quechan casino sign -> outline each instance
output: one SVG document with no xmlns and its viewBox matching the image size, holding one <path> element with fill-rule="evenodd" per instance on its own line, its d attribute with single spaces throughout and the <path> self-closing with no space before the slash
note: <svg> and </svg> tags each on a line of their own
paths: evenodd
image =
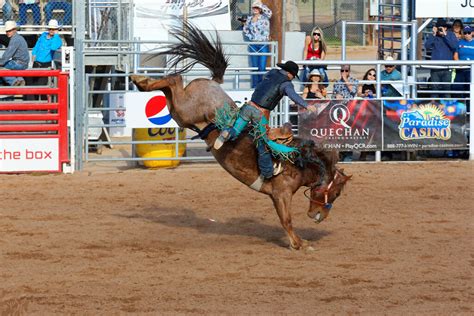
<svg viewBox="0 0 474 316">
<path fill-rule="evenodd" d="M 381 131 L 382 127 L 380 115 L 381 115 L 380 102 L 372 100 L 319 100 L 308 102 L 317 108 L 317 112 L 313 113 L 307 112 L 300 112 L 298 120 L 299 136 L 305 139 L 312 139 L 319 147 L 330 150 L 333 149 L 343 151 L 361 150 L 368 151 L 380 150 L 382 148 Z"/>
</svg>

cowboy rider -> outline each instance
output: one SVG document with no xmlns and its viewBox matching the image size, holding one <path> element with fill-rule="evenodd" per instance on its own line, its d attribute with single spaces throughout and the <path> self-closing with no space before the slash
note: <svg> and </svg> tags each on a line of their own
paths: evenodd
<svg viewBox="0 0 474 316">
<path fill-rule="evenodd" d="M 261 123 L 262 118 L 265 117 L 267 124 L 270 112 L 276 107 L 281 99 L 286 95 L 294 102 L 300 106 L 313 112 L 317 109 L 312 105 L 308 105 L 304 99 L 297 94 L 291 81 L 298 76 L 299 67 L 294 61 L 288 61 L 285 63 L 278 63 L 277 66 L 282 69 L 273 69 L 266 73 L 262 81 L 257 85 L 249 103 L 246 103 L 240 110 L 237 118 L 233 126 L 222 131 L 213 146 L 216 150 L 220 149 L 227 140 L 235 140 L 245 128 L 250 121 L 253 125 Z M 267 148 L 265 141 L 260 138 L 257 141 L 258 163 L 262 178 L 268 179 L 278 174 L 282 171 L 281 164 L 279 164 L 274 167 L 271 153 Z"/>
</svg>

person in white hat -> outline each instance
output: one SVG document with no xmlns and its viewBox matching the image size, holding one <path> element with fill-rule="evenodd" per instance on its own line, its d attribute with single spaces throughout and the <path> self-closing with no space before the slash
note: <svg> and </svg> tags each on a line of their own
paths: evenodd
<svg viewBox="0 0 474 316">
<path fill-rule="evenodd" d="M 51 19 L 48 24 L 48 31 L 41 34 L 32 50 L 32 54 L 33 68 L 51 68 L 54 55 L 55 51 L 61 48 L 62 44 L 62 41 L 58 33 L 59 29 L 59 25 L 57 20 Z M 47 85 L 48 77 L 38 77 L 32 79 L 31 85 Z"/>
<path fill-rule="evenodd" d="M 259 42 L 266 42 L 270 40 L 270 19 L 272 15 L 272 11 L 260 1 L 254 1 L 252 4 L 252 15 L 248 17 L 243 29 L 243 34 L 245 39 L 253 43 L 249 45 L 248 51 L 251 53 L 269 53 L 269 45 L 263 44 L 259 44 Z M 265 72 L 268 56 L 262 55 L 253 55 L 249 57 L 251 67 L 257 67 L 259 72 Z M 263 78 L 263 73 L 261 74 L 251 76 L 251 87 L 254 89 Z"/>
<path fill-rule="evenodd" d="M 389 64 L 385 64 L 384 68 L 385 68 L 380 74 L 380 80 L 383 81 L 395 81 L 402 80 L 402 77 L 400 72 L 396 69 L 395 65 L 391 64 L 387 63 Z M 382 96 L 387 97 L 397 97 L 402 95 L 390 84 L 383 84 L 381 88 L 382 88 Z M 392 56 L 388 56 L 384 59 L 387 61 L 394 61 L 394 58 Z"/>
<path fill-rule="evenodd" d="M 5 31 L 7 36 L 10 40 L 7 48 L 0 59 L 0 66 L 12 70 L 24 70 L 28 68 L 29 60 L 30 60 L 29 55 L 27 43 L 23 37 L 17 33 L 17 25 L 15 21 L 7 21 L 5 24 Z M 2 80 L 6 82 L 8 85 L 15 86 L 25 85 L 25 80 L 21 77 L 2 77 Z"/>
<path fill-rule="evenodd" d="M 303 91 L 303 99 L 325 99 L 327 95 L 327 91 L 325 86 L 322 81 L 323 81 L 323 76 L 318 69 L 313 69 L 309 74 L 308 79 L 310 83 L 306 85 Z"/>
<path fill-rule="evenodd" d="M 32 59 L 34 68 L 46 68 L 50 67 L 56 50 L 60 49 L 62 45 L 62 41 L 58 33 L 59 29 L 59 25 L 57 20 L 51 19 L 48 24 L 48 31 L 41 34 L 32 50 Z"/>
</svg>

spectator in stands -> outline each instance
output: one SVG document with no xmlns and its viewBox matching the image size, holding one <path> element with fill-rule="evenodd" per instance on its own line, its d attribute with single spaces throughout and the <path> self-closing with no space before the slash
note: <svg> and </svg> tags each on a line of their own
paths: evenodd
<svg viewBox="0 0 474 316">
<path fill-rule="evenodd" d="M 454 34 L 458 40 L 462 39 L 463 37 L 463 27 L 464 29 L 463 22 L 459 19 L 455 19 L 457 20 L 454 20 L 452 28 Z"/>
<path fill-rule="evenodd" d="M 464 38 L 458 42 L 458 47 L 456 55 L 456 58 L 460 60 L 470 60 L 474 61 L 474 43 L 473 39 L 474 27 L 466 26 L 463 31 Z M 469 83 L 471 79 L 471 73 L 470 68 L 466 69 L 456 69 L 456 76 L 454 82 L 459 84 L 454 85 L 454 89 L 460 91 L 469 92 L 469 85 L 466 83 Z M 460 95 L 460 97 L 466 97 L 466 95 Z M 466 84 L 460 84 L 464 82 Z"/>
<path fill-rule="evenodd" d="M 32 51 L 33 68 L 51 68 L 54 55 L 55 51 L 59 49 L 62 45 L 62 41 L 58 33 L 59 29 L 58 21 L 54 19 L 51 19 L 48 24 L 48 31 L 41 34 L 36 43 Z M 46 85 L 48 81 L 48 77 L 36 77 L 32 78 L 31 85 Z"/>
<path fill-rule="evenodd" d="M 64 11 L 64 15 L 63 19 L 59 21 L 62 25 L 72 25 L 72 4 L 66 1 L 56 0 L 48 0 L 44 8 L 46 23 L 50 23 L 49 22 L 52 18 L 53 10 L 62 10 Z"/>
<path fill-rule="evenodd" d="M 395 81 L 402 80 L 402 76 L 400 72 L 396 69 L 395 65 L 387 64 L 386 64 L 384 68 L 385 68 L 380 74 L 380 80 L 383 81 Z M 382 84 L 381 88 L 382 96 L 385 97 L 398 97 L 402 95 L 394 88 L 392 84 L 385 83 L 387 84 Z M 391 56 L 388 56 L 384 59 L 387 61 L 392 61 L 395 59 Z"/>
<path fill-rule="evenodd" d="M 376 87 L 374 83 L 364 83 L 363 85 L 359 85 L 357 94 L 359 97 L 366 98 L 374 98 L 376 95 Z M 374 68 L 370 68 L 364 75 L 363 77 L 363 81 L 375 81 L 376 79 L 376 71 Z"/>
<path fill-rule="evenodd" d="M 11 5 L 10 0 L 0 0 L 0 7 L 2 7 L 3 19 L 4 22 L 10 20 L 12 20 L 13 10 L 12 3 Z"/>
<path fill-rule="evenodd" d="M 448 30 L 448 25 L 444 19 L 438 19 L 435 27 L 433 27 L 433 33 L 429 35 L 425 43 L 425 49 L 432 50 L 431 57 L 432 60 L 453 60 L 456 51 L 458 46 L 458 41 L 454 33 Z M 450 89 L 450 84 L 442 84 L 451 82 L 451 70 L 442 68 L 440 69 L 431 69 L 431 75 L 432 89 L 437 91 Z M 440 94 L 435 92 L 430 95 L 434 98 L 444 97 L 449 98 L 450 94 Z"/>
<path fill-rule="evenodd" d="M 26 25 L 27 23 L 27 10 L 31 9 L 33 16 L 33 18 L 34 24 L 39 25 L 40 23 L 41 17 L 40 8 L 39 6 L 40 0 L 19 0 L 19 24 L 22 25 Z"/>
<path fill-rule="evenodd" d="M 324 35 L 322 30 L 319 26 L 314 27 L 309 36 L 306 36 L 304 49 L 303 54 L 303 60 L 325 60 L 327 47 L 324 40 Z M 313 69 L 317 69 L 322 76 L 322 81 L 327 87 L 329 80 L 326 72 L 327 66 L 306 66 L 303 78 L 304 81 L 310 81 L 306 74 L 310 73 Z"/>
<path fill-rule="evenodd" d="M 325 86 L 322 82 L 322 76 L 318 69 L 314 69 L 310 72 L 308 80 L 312 83 L 307 84 L 304 89 L 303 92 L 303 99 L 325 99 L 327 95 L 327 91 Z"/>
<path fill-rule="evenodd" d="M 247 20 L 243 28 L 244 37 L 249 41 L 257 43 L 269 41 L 270 37 L 270 19 L 272 15 L 272 11 L 265 5 L 261 1 L 257 0 L 252 3 L 252 15 Z M 258 72 L 263 72 L 266 70 L 267 58 L 269 56 L 254 56 L 250 56 L 250 63 L 251 67 L 258 67 Z M 269 46 L 262 44 L 249 44 L 249 53 L 269 53 Z M 263 74 L 251 75 L 251 87 L 255 88 L 259 82 L 263 80 Z"/>
<path fill-rule="evenodd" d="M 350 65 L 346 64 L 341 66 L 340 73 L 341 73 L 341 77 L 334 85 L 332 98 L 340 100 L 343 99 L 350 99 L 356 96 L 358 84 L 358 80 L 350 76 Z"/>
<path fill-rule="evenodd" d="M 17 25 L 15 21 L 7 21 L 5 24 L 5 31 L 7 36 L 10 40 L 8 46 L 0 59 L 0 66 L 12 70 L 24 70 L 28 68 L 29 60 L 30 60 L 29 55 L 27 43 L 23 37 L 17 33 Z M 2 80 L 6 82 L 9 86 L 21 86 L 25 85 L 25 80 L 21 77 L 2 77 Z"/>
</svg>

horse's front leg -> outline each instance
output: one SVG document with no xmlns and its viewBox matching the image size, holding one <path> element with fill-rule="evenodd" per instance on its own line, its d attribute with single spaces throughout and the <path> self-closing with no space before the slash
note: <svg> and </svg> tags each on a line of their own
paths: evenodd
<svg viewBox="0 0 474 316">
<path fill-rule="evenodd" d="M 292 197 L 292 192 L 285 192 L 272 193 L 271 197 L 275 207 L 281 223 L 286 232 L 290 242 L 290 247 L 294 249 L 301 249 L 303 246 L 303 240 L 295 233 L 293 229 L 291 216 L 290 209 Z"/>
</svg>

